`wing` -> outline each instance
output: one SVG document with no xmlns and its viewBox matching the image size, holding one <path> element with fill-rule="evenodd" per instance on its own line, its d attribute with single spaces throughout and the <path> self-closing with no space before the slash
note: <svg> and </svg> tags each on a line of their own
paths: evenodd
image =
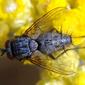
<svg viewBox="0 0 85 85">
<path fill-rule="evenodd" d="M 51 59 L 50 57 L 43 54 L 38 51 L 36 51 L 36 53 L 32 56 L 33 57 L 28 60 L 30 61 L 34 64 L 39 66 L 47 70 L 57 73 L 65 75 L 72 75 L 74 72 L 75 74 L 75 72 L 67 69 L 66 66 L 68 67 L 67 63 L 66 65 L 65 62 L 64 63 L 60 61 L 62 60 L 57 60 L 59 59 L 55 60 Z M 68 61 L 68 63 L 69 63 L 69 62 Z M 70 68 L 70 67 L 69 66 L 69 68 Z"/>
<path fill-rule="evenodd" d="M 58 20 L 67 10 L 67 8 L 63 7 L 58 7 L 56 8 L 55 8 L 48 12 L 40 18 L 37 20 L 25 31 L 23 35 L 27 35 L 31 37 L 31 38 L 35 38 L 41 34 L 42 33 L 50 31 L 53 29 L 52 22 L 54 20 Z"/>
</svg>

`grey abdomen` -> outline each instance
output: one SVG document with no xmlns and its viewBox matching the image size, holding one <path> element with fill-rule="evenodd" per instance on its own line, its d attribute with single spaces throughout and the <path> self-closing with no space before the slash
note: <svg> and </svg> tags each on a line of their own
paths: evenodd
<svg viewBox="0 0 85 85">
<path fill-rule="evenodd" d="M 39 36 L 37 40 L 39 48 L 38 46 L 38 50 L 39 50 L 44 53 L 46 54 L 50 54 L 55 51 L 62 50 L 64 49 L 62 48 L 70 44 L 71 42 L 71 37 L 64 34 L 62 36 L 60 33 L 54 32 L 49 32 L 47 33 L 46 33 L 42 35 Z"/>
</svg>

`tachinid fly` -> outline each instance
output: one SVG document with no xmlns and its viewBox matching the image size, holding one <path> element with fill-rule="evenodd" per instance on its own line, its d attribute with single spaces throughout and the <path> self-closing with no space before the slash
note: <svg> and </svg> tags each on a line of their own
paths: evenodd
<svg viewBox="0 0 85 85">
<path fill-rule="evenodd" d="M 45 55 L 49 55 L 53 58 L 51 54 L 55 51 L 61 50 L 65 47 L 71 44 L 71 37 L 64 34 L 61 36 L 61 34 L 56 32 L 48 32 L 46 33 L 45 33 L 41 35 L 36 39 L 34 40 L 27 36 L 23 36 L 17 37 L 16 38 L 12 40 L 8 40 L 6 43 L 6 52 L 8 57 L 11 58 L 18 58 L 16 59 L 21 60 L 25 58 L 28 59 L 26 58 L 31 58 L 32 54 L 36 51 L 38 50 L 39 51 L 42 53 L 47 54 Z"/>
<path fill-rule="evenodd" d="M 72 72 L 64 70 L 64 69 L 59 68 L 59 66 L 56 66 L 56 67 L 52 65 L 53 66 L 50 66 L 45 63 L 42 62 L 46 61 L 46 62 L 48 61 L 48 57 L 47 56 L 53 60 L 55 60 L 52 62 L 58 62 L 56 61 L 57 59 L 53 56 L 52 55 L 53 52 L 58 52 L 62 51 L 58 57 L 57 55 L 57 58 L 67 51 L 72 49 L 65 49 L 72 44 L 72 39 L 71 35 L 63 34 L 62 32 L 58 32 L 55 28 L 55 31 L 54 28 L 52 24 L 53 19 L 54 20 L 58 20 L 60 16 L 62 16 L 66 11 L 67 13 L 68 9 L 63 7 L 64 8 L 55 8 L 50 11 L 37 20 L 25 31 L 23 35 L 15 37 L 14 39 L 10 40 L 9 39 L 6 43 L 5 49 L 1 49 L 2 53 L 6 52 L 7 56 L 11 59 L 15 58 L 19 60 L 27 59 L 32 62 L 32 63 L 37 65 L 48 70 L 59 73 L 64 74 L 68 74 L 72 73 Z"/>
</svg>

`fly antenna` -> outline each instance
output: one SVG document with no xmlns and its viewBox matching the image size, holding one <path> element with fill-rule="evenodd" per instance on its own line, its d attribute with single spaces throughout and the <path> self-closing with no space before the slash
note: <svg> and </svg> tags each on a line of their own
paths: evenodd
<svg viewBox="0 0 85 85">
<path fill-rule="evenodd" d="M 0 48 L 0 52 L 1 52 L 0 56 L 3 56 L 6 51 L 6 49 L 2 48 Z"/>
</svg>

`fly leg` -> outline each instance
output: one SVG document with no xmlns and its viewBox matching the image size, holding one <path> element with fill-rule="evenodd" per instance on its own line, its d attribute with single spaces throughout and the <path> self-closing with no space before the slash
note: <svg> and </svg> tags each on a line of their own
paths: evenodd
<svg viewBox="0 0 85 85">
<path fill-rule="evenodd" d="M 85 47 L 76 47 L 72 48 L 66 49 L 60 53 L 57 57 L 55 57 L 51 54 L 52 55 L 48 55 L 53 59 L 54 59 L 54 60 L 59 58 L 60 57 L 65 53 L 70 50 L 83 49 L 85 49 Z"/>
<path fill-rule="evenodd" d="M 54 60 L 58 59 L 60 57 L 65 53 L 67 53 L 65 52 L 69 50 L 64 50 L 64 51 L 57 55 L 57 57 L 55 57 L 51 54 L 49 54 L 50 58 L 52 58 Z"/>
<path fill-rule="evenodd" d="M 54 60 L 58 59 L 60 57 L 65 53 L 70 50 L 74 50 L 72 49 L 64 49 L 61 53 L 56 56 L 58 57 L 55 57 L 51 54 L 48 55 Z"/>
</svg>

